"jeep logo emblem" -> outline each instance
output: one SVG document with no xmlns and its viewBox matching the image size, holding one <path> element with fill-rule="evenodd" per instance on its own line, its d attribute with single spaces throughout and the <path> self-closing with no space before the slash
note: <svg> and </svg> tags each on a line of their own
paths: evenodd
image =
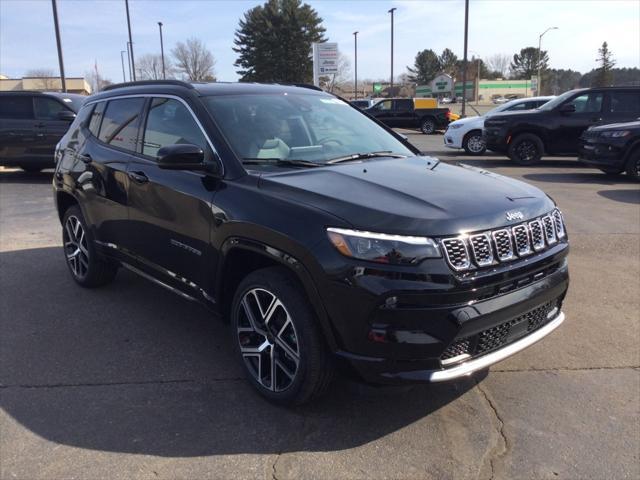
<svg viewBox="0 0 640 480">
<path fill-rule="evenodd" d="M 521 211 L 513 211 L 511 212 L 507 212 L 506 215 L 506 219 L 509 221 L 521 220 L 525 217 Z"/>
</svg>

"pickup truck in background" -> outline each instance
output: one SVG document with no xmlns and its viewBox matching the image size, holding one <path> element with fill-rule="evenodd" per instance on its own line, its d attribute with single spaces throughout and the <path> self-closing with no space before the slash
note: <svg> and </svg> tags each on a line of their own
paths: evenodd
<svg viewBox="0 0 640 480">
<path fill-rule="evenodd" d="M 451 121 L 457 120 L 459 116 L 451 112 L 449 108 L 438 108 L 437 99 L 425 98 L 399 98 L 395 99 L 384 99 L 364 111 L 389 127 L 395 128 L 397 127 L 402 128 L 419 129 L 425 134 L 431 134 L 440 129 L 445 129 Z"/>
</svg>

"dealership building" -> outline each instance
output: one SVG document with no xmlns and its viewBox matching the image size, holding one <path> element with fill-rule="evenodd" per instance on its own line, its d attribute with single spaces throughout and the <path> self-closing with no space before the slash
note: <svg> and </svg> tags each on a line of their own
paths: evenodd
<svg viewBox="0 0 640 480">
<path fill-rule="evenodd" d="M 535 95 L 535 83 L 530 80 L 505 80 L 501 79 L 493 80 L 486 80 L 480 79 L 479 84 L 474 80 L 466 82 L 466 99 L 486 103 L 490 103 L 492 98 L 510 95 L 521 97 L 529 97 Z M 437 98 L 448 97 L 462 97 L 463 88 L 463 84 L 454 80 L 449 74 L 441 73 L 434 78 L 429 84 L 416 86 L 416 97 L 433 97 Z"/>
<path fill-rule="evenodd" d="M 21 91 L 25 90 L 34 91 L 62 91 L 62 86 L 60 77 L 34 77 L 10 78 L 0 75 L 0 91 Z M 67 92 L 72 93 L 87 95 L 91 94 L 91 87 L 85 78 L 75 77 L 65 77 Z"/>
</svg>

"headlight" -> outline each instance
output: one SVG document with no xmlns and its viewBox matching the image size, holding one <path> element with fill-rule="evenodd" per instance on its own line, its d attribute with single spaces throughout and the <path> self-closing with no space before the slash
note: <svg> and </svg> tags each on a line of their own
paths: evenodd
<svg viewBox="0 0 640 480">
<path fill-rule="evenodd" d="M 601 132 L 601 136 L 608 138 L 619 138 L 627 136 L 632 132 L 629 131 L 603 131 L 605 132 Z"/>
<path fill-rule="evenodd" d="M 421 237 L 394 235 L 337 228 L 327 228 L 328 237 L 337 250 L 345 256 L 379 263 L 411 265 L 416 264 L 426 258 L 441 257 L 437 243 L 433 239 L 426 237 Z"/>
<path fill-rule="evenodd" d="M 455 124 L 453 123 L 449 125 L 449 128 L 454 129 L 458 129 L 462 127 L 464 125 L 460 124 Z"/>
</svg>

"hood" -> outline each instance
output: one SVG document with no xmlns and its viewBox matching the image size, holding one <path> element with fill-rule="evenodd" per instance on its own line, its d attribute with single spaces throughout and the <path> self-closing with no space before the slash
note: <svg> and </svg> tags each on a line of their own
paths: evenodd
<svg viewBox="0 0 640 480">
<path fill-rule="evenodd" d="M 504 118 L 513 119 L 517 119 L 524 118 L 528 116 L 538 116 L 546 113 L 547 112 L 536 109 L 532 109 L 528 110 L 521 110 L 503 111 L 494 113 L 486 118 L 491 120 Z"/>
<path fill-rule="evenodd" d="M 439 163 L 437 159 L 426 157 L 411 157 L 404 159 L 380 159 L 317 168 L 262 175 L 258 187 L 268 193 L 301 204 L 312 205 L 342 219 L 355 229 L 387 233 L 440 236 L 493 228 L 510 224 L 506 217 L 506 212 L 521 211 L 525 220 L 549 212 L 554 204 L 541 190 L 520 181 L 471 167 L 460 167 Z"/>
<path fill-rule="evenodd" d="M 617 130 L 640 129 L 640 121 L 633 121 L 629 122 L 610 124 L 597 126 L 593 126 L 589 128 L 590 131 L 601 132 L 599 131 Z"/>
</svg>

